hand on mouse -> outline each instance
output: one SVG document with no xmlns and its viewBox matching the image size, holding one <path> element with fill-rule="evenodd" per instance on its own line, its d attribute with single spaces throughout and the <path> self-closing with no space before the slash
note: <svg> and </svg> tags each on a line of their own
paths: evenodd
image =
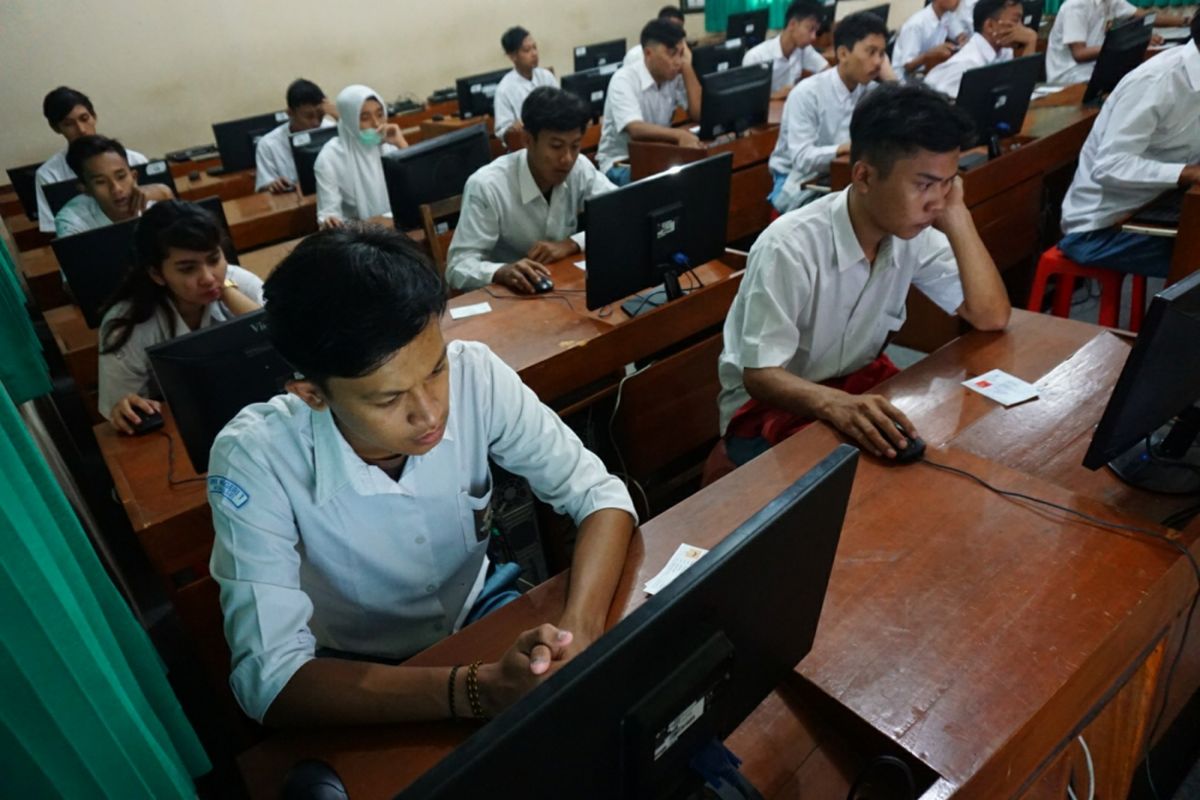
<svg viewBox="0 0 1200 800">
<path fill-rule="evenodd" d="M 151 414 L 161 412 L 161 403 L 144 398 L 132 392 L 119 400 L 113 407 L 109 418 L 110 424 L 120 432 L 129 435 L 134 433 L 133 426 L 142 423 L 142 416 L 138 413 Z"/>
<path fill-rule="evenodd" d="M 527 252 L 526 257 L 541 264 L 553 263 L 581 251 L 576 242 L 570 239 L 559 241 L 538 241 Z"/>
<path fill-rule="evenodd" d="M 550 277 L 550 271 L 542 264 L 527 257 L 502 267 L 495 272 L 492 279 L 494 283 L 505 286 L 513 291 L 524 294 L 535 294 L 534 284 L 542 279 Z"/>
<path fill-rule="evenodd" d="M 280 194 L 294 191 L 295 187 L 290 180 L 284 177 L 278 177 L 268 184 L 267 189 L 271 194 Z"/>
<path fill-rule="evenodd" d="M 872 394 L 854 395 L 830 388 L 817 410 L 817 417 L 828 422 L 844 434 L 856 441 L 863 449 L 878 457 L 895 458 L 898 452 L 907 446 L 908 438 L 896 427 L 897 423 L 912 437 L 916 437 L 915 427 L 907 417 L 884 397 Z"/>
</svg>

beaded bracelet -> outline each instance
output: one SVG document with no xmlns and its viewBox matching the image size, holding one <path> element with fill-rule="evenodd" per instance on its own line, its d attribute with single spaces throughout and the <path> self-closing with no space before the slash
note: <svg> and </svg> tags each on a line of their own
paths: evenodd
<svg viewBox="0 0 1200 800">
<path fill-rule="evenodd" d="M 477 718 L 482 719 L 486 719 L 480 699 L 478 680 L 478 670 L 483 661 L 476 661 L 469 666 L 467 674 L 466 687 L 469 702 L 472 714 Z"/>
<path fill-rule="evenodd" d="M 461 665 L 456 664 L 450 669 L 448 685 L 448 698 L 449 710 L 451 719 L 457 720 L 459 718 L 456 709 L 455 695 L 456 687 L 456 676 Z"/>
</svg>

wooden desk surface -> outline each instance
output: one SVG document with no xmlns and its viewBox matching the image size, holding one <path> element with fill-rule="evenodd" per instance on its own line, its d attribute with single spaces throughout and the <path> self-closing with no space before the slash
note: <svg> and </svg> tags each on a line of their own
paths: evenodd
<svg viewBox="0 0 1200 800">
<path fill-rule="evenodd" d="M 240 250 L 249 250 L 269 243 L 303 236 L 317 230 L 315 195 L 304 196 L 297 192 L 282 194 L 257 193 L 223 202 L 223 207 L 235 246 Z"/>
<path fill-rule="evenodd" d="M 186 171 L 175 178 L 177 193 L 180 198 L 186 200 L 198 200 L 217 195 L 223 202 L 253 194 L 256 177 L 255 170 L 251 169 L 215 176 L 209 175 L 206 170 L 197 166 L 191 170 Z M 198 174 L 194 180 L 190 176 L 194 172 Z"/>
</svg>

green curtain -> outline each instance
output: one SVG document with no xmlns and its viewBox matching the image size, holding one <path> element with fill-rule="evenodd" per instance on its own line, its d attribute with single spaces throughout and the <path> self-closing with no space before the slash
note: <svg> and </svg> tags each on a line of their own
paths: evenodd
<svg viewBox="0 0 1200 800">
<path fill-rule="evenodd" d="M 705 27 L 707 32 L 725 32 L 727 19 L 730 14 L 756 10 L 766 8 L 770 9 L 770 15 L 769 26 L 773 29 L 779 29 L 783 27 L 783 18 L 789 0 L 706 0 L 705 11 Z"/>
<path fill-rule="evenodd" d="M 15 265 L 4 239 L 0 238 L 0 354 L 0 383 L 6 387 L 15 404 L 19 404 L 50 391 L 50 384 L 48 370 L 24 305 L 24 296 L 17 277 Z"/>
</svg>

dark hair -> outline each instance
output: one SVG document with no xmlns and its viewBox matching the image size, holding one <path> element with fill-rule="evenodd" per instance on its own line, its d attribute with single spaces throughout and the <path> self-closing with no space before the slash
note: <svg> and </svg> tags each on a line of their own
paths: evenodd
<svg viewBox="0 0 1200 800">
<path fill-rule="evenodd" d="M 973 23 L 975 32 L 981 32 L 987 20 L 997 18 L 1005 8 L 1015 5 L 1021 5 L 1020 0 L 979 0 L 973 11 Z"/>
<path fill-rule="evenodd" d="M 100 135 L 85 135 L 74 140 L 67 148 L 66 160 L 69 168 L 73 171 L 80 181 L 84 181 L 83 167 L 87 160 L 95 156 L 105 153 L 116 153 L 129 164 L 126 149 L 119 141 Z"/>
<path fill-rule="evenodd" d="M 920 149 L 940 154 L 969 147 L 974 140 L 974 128 L 970 117 L 940 94 L 923 86 L 883 84 L 868 92 L 857 105 L 850 122 L 851 164 L 865 159 L 878 169 L 885 178 L 897 159 L 911 155 Z"/>
<path fill-rule="evenodd" d="M 500 42 L 505 53 L 510 55 L 520 50 L 525 39 L 530 35 L 528 30 L 520 26 L 515 26 L 508 29 L 502 36 Z"/>
<path fill-rule="evenodd" d="M 1191 25 L 1191 33 L 1193 45 L 1200 49 L 1200 13 L 1195 13 L 1193 17 Z"/>
<path fill-rule="evenodd" d="M 864 11 L 860 11 L 847 16 L 837 23 L 834 29 L 834 40 L 835 50 L 844 47 L 853 50 L 857 43 L 872 35 L 879 35 L 886 43 L 887 35 L 886 22 L 873 13 Z"/>
<path fill-rule="evenodd" d="M 524 101 L 521 111 L 521 120 L 525 129 L 532 137 L 544 130 L 558 132 L 585 131 L 591 117 L 591 108 L 576 95 L 557 87 L 543 86 L 533 90 Z"/>
<path fill-rule="evenodd" d="M 223 245 L 224 233 L 219 220 L 201 206 L 186 201 L 169 200 L 156 203 L 145 211 L 138 220 L 133 236 L 132 263 L 121 284 L 102 310 L 102 316 L 120 302 L 129 301 L 129 307 L 121 316 L 113 318 L 101 331 L 101 353 L 118 351 L 129 340 L 135 326 L 150 318 L 158 308 L 168 309 L 169 290 L 151 279 L 151 270 L 162 266 L 171 248 L 208 253 Z M 169 315 L 173 325 L 174 315 Z"/>
<path fill-rule="evenodd" d="M 56 127 L 60 122 L 67 117 L 76 106 L 83 105 L 94 116 L 95 112 L 92 102 L 85 94 L 65 86 L 59 86 L 47 94 L 43 101 L 43 113 L 49 124 Z"/>
<path fill-rule="evenodd" d="M 684 30 L 661 19 L 655 19 L 646 23 L 640 34 L 640 44 L 644 48 L 651 44 L 657 43 L 673 49 L 685 36 Z"/>
<path fill-rule="evenodd" d="M 679 7 L 671 5 L 667 5 L 658 10 L 657 19 L 665 21 L 671 19 L 679 20 L 681 22 L 685 22 L 685 17 L 683 12 Z"/>
<path fill-rule="evenodd" d="M 340 228 L 319 232 L 304 239 L 280 264 L 265 282 L 264 293 L 268 334 L 277 351 L 307 379 L 326 389 L 329 377 L 353 378 L 369 374 L 419 335 L 431 321 L 436 321 L 446 309 L 447 294 L 444 282 L 421 251 L 404 234 L 383 226 L 351 224 Z"/>
<path fill-rule="evenodd" d="M 811 0 L 794 0 L 788 6 L 785 13 L 785 25 L 793 20 L 800 21 L 810 18 L 820 20 L 823 15 L 822 7 Z"/>
<path fill-rule="evenodd" d="M 287 108 L 294 110 L 307 105 L 321 105 L 327 96 L 318 85 L 311 81 L 299 77 L 289 85 L 286 95 Z"/>
</svg>

